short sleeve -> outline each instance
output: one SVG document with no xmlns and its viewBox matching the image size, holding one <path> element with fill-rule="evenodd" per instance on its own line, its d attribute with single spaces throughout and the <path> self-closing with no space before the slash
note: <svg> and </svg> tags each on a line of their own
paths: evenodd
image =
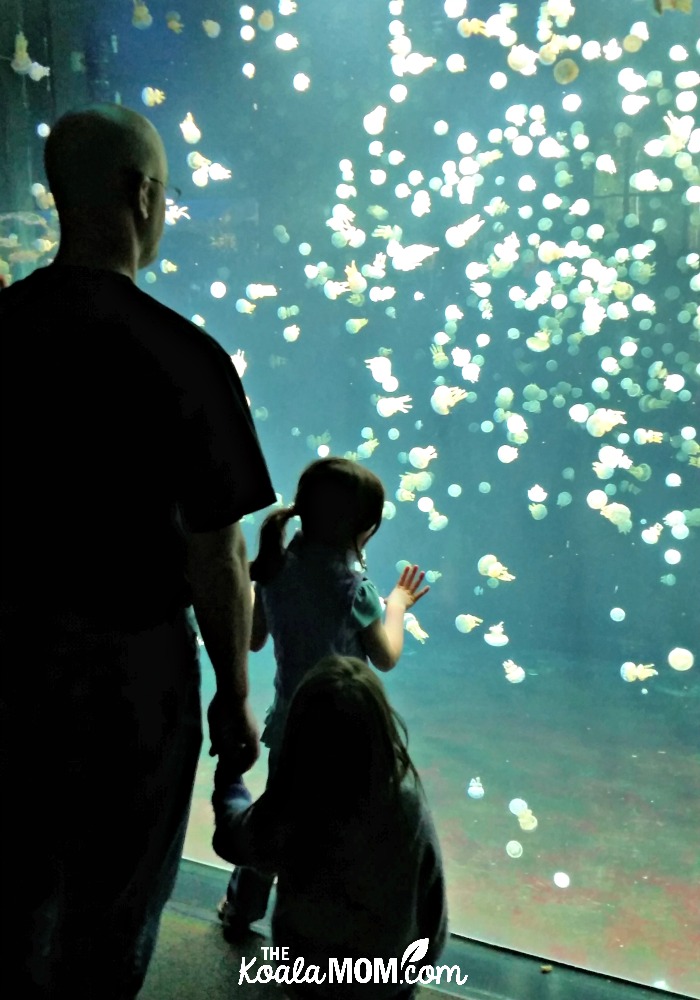
<svg viewBox="0 0 700 1000">
<path fill-rule="evenodd" d="M 359 630 L 366 628 L 378 619 L 382 617 L 383 611 L 379 594 L 375 585 L 369 579 L 364 579 L 360 585 L 356 594 L 351 613 L 352 618 Z"/>
<path fill-rule="evenodd" d="M 205 335 L 201 340 L 201 348 L 197 366 L 190 373 L 187 391 L 181 396 L 183 417 L 182 510 L 187 525 L 191 531 L 205 531 L 217 529 L 239 520 L 244 515 L 263 508 L 275 502 L 275 495 L 240 379 L 228 355 L 213 339 Z"/>
</svg>

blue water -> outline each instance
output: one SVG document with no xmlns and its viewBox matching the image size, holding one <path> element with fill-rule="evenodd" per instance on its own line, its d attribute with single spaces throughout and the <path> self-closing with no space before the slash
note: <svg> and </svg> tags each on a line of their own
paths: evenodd
<svg viewBox="0 0 700 1000">
<path fill-rule="evenodd" d="M 700 157 L 697 111 L 676 76 L 700 70 L 698 12 L 655 14 L 651 0 L 586 0 L 553 32 L 568 39 L 579 76 L 563 86 L 540 59 L 530 77 L 508 66 L 515 43 L 537 53 L 539 3 L 522 2 L 509 23 L 517 39 L 461 35 L 441 3 L 305 0 L 266 33 L 229 2 L 179 3 L 183 33 L 167 29 L 164 4 L 150 4 L 154 24 L 142 31 L 132 24 L 132 4 L 123 0 L 85 7 L 85 34 L 61 42 L 85 50 L 84 96 L 122 101 L 143 111 L 161 130 L 187 215 L 166 228 L 160 254 L 178 269 L 166 274 L 158 263 L 138 278 L 142 287 L 195 320 L 248 363 L 243 378 L 277 491 L 289 503 L 300 472 L 324 444 L 334 454 L 353 454 L 372 441 L 368 463 L 382 478 L 392 507 L 367 551 L 368 573 L 387 594 L 404 559 L 434 573 L 431 593 L 415 608 L 426 642 L 407 634 L 405 657 L 385 683 L 405 720 L 445 849 L 453 932 L 700 997 L 692 960 L 698 949 L 697 831 L 688 796 L 700 779 L 697 590 L 700 475 L 698 464 Z M 387 266 L 354 304 L 345 290 L 332 299 L 304 269 L 310 264 L 340 282 L 352 261 L 360 268 L 391 249 L 376 226 L 400 226 L 399 244 L 438 248 L 412 271 Z M 428 487 L 403 501 L 396 497 L 412 448 L 435 448 Z M 436 63 L 419 75 L 393 73 L 389 43 L 402 35 Z M 187 848 L 210 861 L 205 758 Z M 254 706 L 261 719 L 271 695 L 272 659 L 268 651 L 250 659 Z M 507 274 L 467 278 L 467 264 L 487 265 L 507 237 L 518 238 L 517 257 Z M 569 414 L 575 404 L 621 412 L 623 420 L 596 437 Z M 328 222 L 339 204 L 356 213 L 351 225 L 366 234 L 356 247 L 334 245 Z M 194 151 L 232 171 L 232 178 L 197 187 L 186 157 Z M 586 299 L 603 309 L 623 302 L 630 314 L 581 335 Z M 589 505 L 594 489 L 627 508 L 631 525 L 625 534 Z M 648 141 L 663 139 L 685 114 L 693 118 L 675 155 L 648 156 Z M 637 94 L 649 100 L 636 114 L 623 109 L 622 69 L 644 78 Z M 477 214 L 484 223 L 462 248 L 451 246 L 445 233 Z M 388 355 L 397 386 L 386 389 L 374 381 L 366 361 Z M 538 818 L 537 830 L 522 832 L 507 803 L 524 798 Z M 469 394 L 441 415 L 430 399 L 440 383 Z M 516 579 L 497 582 L 478 573 L 478 561 L 493 554 Z M 599 478 L 592 467 L 604 445 L 620 449 L 619 464 Z M 468 177 L 479 174 L 471 203 L 461 203 L 449 172 Z M 409 395 L 410 410 L 383 418 L 377 400 Z M 362 119 L 380 104 L 388 108 L 383 132 L 370 136 Z M 628 52 L 622 43 L 637 22 L 645 21 L 650 39 Z M 644 680 L 624 681 L 619 670 L 627 661 L 658 671 Z M 29 91 L 38 122 L 48 107 L 46 80 Z M 643 169 L 654 172 L 662 187 L 641 193 L 630 180 Z M 695 656 L 694 668 L 680 672 L 667 662 L 677 646 Z M 452 349 L 470 351 L 479 381 L 467 381 Z M 499 4 L 472 0 L 466 16 L 487 21 Z M 527 492 L 540 486 L 547 516 L 535 521 Z M 189 111 L 202 134 L 188 145 L 179 126 Z M 245 291 L 250 283 L 274 284 L 277 295 L 255 300 Z M 510 658 L 526 672 L 521 684 L 508 683 L 502 664 Z M 516 441 L 506 423 L 512 413 L 525 419 L 528 437 Z M 483 636 L 501 622 L 510 642 L 494 649 Z M 145 86 L 163 89 L 164 103 L 146 108 L 140 95 Z M 410 210 L 417 190 L 430 194 L 430 211 L 420 217 Z M 262 512 L 245 522 L 247 542 L 254 553 Z M 464 790 L 477 774 L 485 786 L 484 800 L 470 801 Z M 548 136 L 565 148 L 554 159 L 541 155 L 539 143 Z M 463 613 L 483 619 L 469 635 L 454 626 Z M 534 132 L 532 152 L 516 155 L 512 140 Z M 298 47 L 282 52 L 274 41 L 282 31 L 295 35 Z M 584 58 L 581 46 L 598 41 L 610 57 Z M 617 293 L 590 265 L 616 269 Z M 516 862 L 504 853 L 508 840 L 520 839 L 524 855 Z M 220 36 L 211 39 L 200 26 L 204 16 L 221 24 Z M 537 252 L 544 239 L 563 249 L 558 259 Z M 468 69 L 451 73 L 446 58 L 462 53 Z M 540 329 L 550 344 L 540 352 L 527 343 Z M 658 431 L 659 443 L 637 443 L 638 430 Z M 431 349 L 442 343 L 447 365 L 436 368 Z M 519 449 L 509 465 L 498 458 L 504 444 Z M 617 165 L 613 175 L 595 165 L 607 153 Z M 263 760 L 250 777 L 257 791 L 265 780 Z M 394 297 L 373 302 L 370 290 L 390 287 Z M 475 137 L 473 152 L 458 149 L 461 133 Z M 503 157 L 474 167 L 478 155 L 495 150 Z M 554 872 L 569 874 L 570 888 L 554 887 Z M 293 88 L 299 72 L 311 79 L 307 92 Z M 400 104 L 388 92 L 399 83 L 408 89 Z M 463 315 L 451 327 L 444 311 L 452 305 Z M 499 407 L 496 395 L 507 386 L 513 402 Z M 358 317 L 368 323 L 354 335 L 345 324 Z M 648 281 L 632 260 L 655 265 Z M 497 197 L 509 207 L 501 214 L 488 214 Z M 568 211 L 580 198 L 589 202 L 583 215 Z M 257 306 L 249 315 L 236 309 L 240 298 Z M 492 87 L 492 74 L 505 73 L 505 89 Z M 587 249 L 589 263 L 570 249 L 572 241 Z M 573 94 L 582 100 L 575 111 L 561 106 Z M 239 36 L 246 23 L 256 30 L 250 43 Z M 296 324 L 299 339 L 285 340 L 284 328 Z M 373 170 L 386 170 L 385 184 L 372 183 Z M 277 310 L 292 306 L 299 314 L 283 320 Z M 557 207 L 543 207 L 547 194 L 563 199 Z M 377 204 L 387 211 L 383 221 L 367 211 Z M 216 281 L 225 285 L 224 298 L 211 297 Z M 356 189 L 349 198 L 337 191 L 342 182 Z M 641 533 L 659 524 L 656 543 Z M 205 694 L 213 682 L 205 659 Z"/>
</svg>

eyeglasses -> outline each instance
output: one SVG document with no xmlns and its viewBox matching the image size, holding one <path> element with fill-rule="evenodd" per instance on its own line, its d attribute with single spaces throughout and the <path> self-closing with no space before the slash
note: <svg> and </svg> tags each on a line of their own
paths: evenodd
<svg viewBox="0 0 700 1000">
<path fill-rule="evenodd" d="M 159 184 L 164 190 L 166 201 L 175 202 L 181 197 L 182 193 L 181 189 L 172 185 L 166 185 L 158 178 L 147 175 L 145 175 L 147 179 Z"/>
</svg>

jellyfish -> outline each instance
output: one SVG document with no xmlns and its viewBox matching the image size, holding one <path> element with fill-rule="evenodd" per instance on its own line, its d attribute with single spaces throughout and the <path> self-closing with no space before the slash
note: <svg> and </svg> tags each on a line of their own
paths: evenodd
<svg viewBox="0 0 700 1000">
<path fill-rule="evenodd" d="M 465 38 L 478 34 L 485 34 L 486 27 L 486 23 L 480 19 L 474 18 L 468 19 L 463 17 L 457 24 L 457 30 L 460 35 Z"/>
<path fill-rule="evenodd" d="M 490 645 L 496 647 L 504 646 L 509 642 L 509 638 L 504 633 L 503 626 L 503 622 L 498 623 L 498 624 L 490 626 L 488 633 L 484 634 L 484 640 Z"/>
<path fill-rule="evenodd" d="M 682 647 L 676 647 L 669 652 L 667 659 L 669 666 L 676 671 L 685 671 L 690 669 L 694 663 L 694 654 L 689 650 Z"/>
<path fill-rule="evenodd" d="M 502 662 L 506 679 L 511 683 L 521 683 L 525 678 L 525 670 L 511 659 Z"/>
<path fill-rule="evenodd" d="M 141 0 L 133 0 L 133 4 L 132 25 L 138 29 L 143 30 L 150 27 L 153 22 L 153 18 L 148 9 L 147 5 Z"/>
<path fill-rule="evenodd" d="M 626 505 L 617 503 L 611 503 L 600 509 L 600 514 L 607 519 L 617 527 L 619 532 L 625 534 L 632 529 L 631 511 Z"/>
<path fill-rule="evenodd" d="M 424 643 L 429 634 L 423 630 L 415 615 L 410 612 L 405 614 L 404 619 L 404 627 L 417 641 Z"/>
<path fill-rule="evenodd" d="M 147 106 L 152 107 L 162 103 L 165 99 L 165 92 L 159 89 L 147 86 L 143 88 L 141 95 L 143 103 Z"/>
<path fill-rule="evenodd" d="M 470 780 L 467 790 L 467 794 L 471 799 L 480 800 L 484 795 L 484 789 L 480 777 L 477 777 Z"/>
<path fill-rule="evenodd" d="M 187 143 L 192 144 L 198 143 L 202 136 L 202 135 L 194 120 L 192 113 L 188 112 L 186 115 L 184 120 L 180 123 L 180 127 L 183 137 Z"/>
<path fill-rule="evenodd" d="M 572 59 L 561 59 L 555 65 L 553 70 L 554 78 L 563 88 L 568 83 L 572 83 L 578 75 L 578 64 Z"/>
<path fill-rule="evenodd" d="M 175 33 L 178 34 L 182 32 L 184 27 L 180 14 L 174 11 L 171 11 L 165 14 L 167 27 Z"/>
<path fill-rule="evenodd" d="M 483 624 L 483 619 L 471 614 L 461 614 L 456 617 L 455 622 L 456 628 L 461 632 L 466 634 L 470 632 L 479 625 Z"/>
<path fill-rule="evenodd" d="M 538 824 L 537 819 L 529 808 L 519 814 L 518 821 L 521 828 L 525 831 L 531 831 L 537 828 Z"/>
<path fill-rule="evenodd" d="M 13 71 L 21 75 L 29 73 L 32 65 L 32 61 L 28 54 L 28 44 L 26 36 L 20 30 L 15 37 L 15 44 L 14 53 L 10 64 Z"/>
</svg>

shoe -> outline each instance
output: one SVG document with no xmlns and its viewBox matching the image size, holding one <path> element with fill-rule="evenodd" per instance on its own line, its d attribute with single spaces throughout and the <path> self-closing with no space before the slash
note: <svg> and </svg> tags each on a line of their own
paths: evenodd
<svg viewBox="0 0 700 1000">
<path fill-rule="evenodd" d="M 235 913 L 231 904 L 225 896 L 219 903 L 217 907 L 217 914 L 222 923 L 224 939 L 230 943 L 235 943 L 246 937 L 250 932 L 249 923 L 240 916 Z"/>
</svg>

